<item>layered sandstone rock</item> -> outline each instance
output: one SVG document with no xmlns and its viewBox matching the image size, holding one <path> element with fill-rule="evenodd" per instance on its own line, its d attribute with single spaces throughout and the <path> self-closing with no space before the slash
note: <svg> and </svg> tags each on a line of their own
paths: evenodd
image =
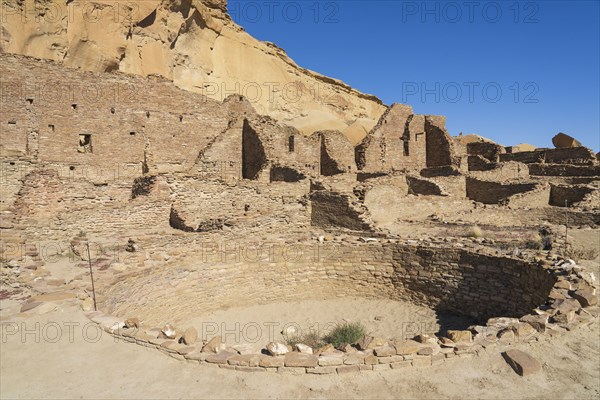
<svg viewBox="0 0 600 400">
<path fill-rule="evenodd" d="M 126 3 L 103 0 L 91 2 L 74 2 L 66 0 L 48 0 L 41 2 L 32 0 L 10 1 L 3 5 L 3 18 L 0 51 L 59 61 L 68 66 L 99 72 L 119 71 L 146 76 L 156 74 L 171 80 L 178 86 L 187 90 L 204 94 L 213 99 L 223 100 L 235 92 L 249 98 L 259 114 L 268 115 L 307 134 L 324 129 L 336 129 L 346 133 L 353 143 L 360 141 L 373 126 L 385 108 L 377 97 L 360 93 L 342 82 L 300 67 L 280 48 L 271 43 L 256 40 L 231 20 L 227 13 L 226 0 L 134 0 Z"/>
</svg>

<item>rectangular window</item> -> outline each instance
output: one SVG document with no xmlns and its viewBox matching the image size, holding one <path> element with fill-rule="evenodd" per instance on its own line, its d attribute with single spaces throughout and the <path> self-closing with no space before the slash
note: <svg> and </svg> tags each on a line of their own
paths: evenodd
<svg viewBox="0 0 600 400">
<path fill-rule="evenodd" d="M 83 153 L 92 153 L 92 135 L 90 134 L 80 134 L 79 137 L 79 145 L 78 152 Z"/>
<path fill-rule="evenodd" d="M 295 144 L 295 139 L 293 135 L 290 135 L 288 139 L 288 151 L 290 152 L 294 152 Z"/>
</svg>

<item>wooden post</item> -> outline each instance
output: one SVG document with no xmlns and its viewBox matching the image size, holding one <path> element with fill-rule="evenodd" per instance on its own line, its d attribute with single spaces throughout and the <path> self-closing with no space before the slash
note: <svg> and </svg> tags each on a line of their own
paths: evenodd
<svg viewBox="0 0 600 400">
<path fill-rule="evenodd" d="M 565 241 L 564 252 L 564 256 L 567 256 L 568 246 L 568 200 L 565 200 Z"/>
<path fill-rule="evenodd" d="M 92 286 L 93 299 L 94 307 L 94 311 L 97 311 L 96 298 L 94 280 L 92 266 L 90 252 L 89 241 L 86 242 L 87 248 L 88 260 L 90 273 Z"/>
</svg>

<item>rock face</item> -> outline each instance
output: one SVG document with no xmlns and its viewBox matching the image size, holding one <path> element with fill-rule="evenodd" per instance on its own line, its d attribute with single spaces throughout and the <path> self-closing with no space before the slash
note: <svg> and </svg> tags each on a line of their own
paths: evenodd
<svg viewBox="0 0 600 400">
<path fill-rule="evenodd" d="M 227 12 L 227 0 L 148 0 L 123 3 L 100 0 L 92 3 L 51 0 L 42 3 L 27 0 L 22 2 L 9 2 L 3 6 L 2 40 L 0 51 L 59 61 L 68 66 L 96 72 L 118 71 L 146 76 L 156 74 L 173 81 L 177 86 L 221 101 L 235 93 L 243 95 L 251 101 L 259 113 L 271 116 L 308 134 L 320 129 L 347 130 L 353 142 L 360 140 L 372 127 L 385 109 L 380 100 L 373 96 L 362 94 L 342 82 L 300 67 L 280 48 L 271 43 L 256 40 L 231 20 Z"/>
<path fill-rule="evenodd" d="M 560 132 L 552 138 L 552 142 L 555 147 L 558 148 L 579 147 L 583 145 L 578 141 L 572 137 L 561 132 Z"/>
</svg>

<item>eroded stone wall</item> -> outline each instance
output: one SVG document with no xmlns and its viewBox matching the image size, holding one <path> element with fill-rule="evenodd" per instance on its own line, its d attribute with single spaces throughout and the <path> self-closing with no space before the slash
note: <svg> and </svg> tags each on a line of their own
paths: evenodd
<svg viewBox="0 0 600 400">
<path fill-rule="evenodd" d="M 268 243 L 249 240 L 224 242 L 207 240 L 195 256 L 195 262 L 154 268 L 132 273 L 107 287 L 101 309 L 120 316 L 136 315 L 148 323 L 160 324 L 169 321 L 176 323 L 192 316 L 242 304 L 264 304 L 272 302 L 343 297 L 357 297 L 405 300 L 436 309 L 470 316 L 483 320 L 496 316 L 521 316 L 544 303 L 556 279 L 540 265 L 522 260 L 476 253 L 458 248 L 426 247 L 402 244 L 368 243 L 368 244 L 279 241 Z"/>
</svg>

